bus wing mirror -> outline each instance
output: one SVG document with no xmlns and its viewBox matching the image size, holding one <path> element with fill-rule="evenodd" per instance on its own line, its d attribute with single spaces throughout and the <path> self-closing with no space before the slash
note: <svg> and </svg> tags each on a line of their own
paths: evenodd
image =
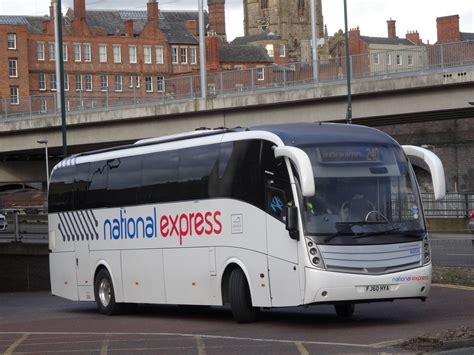
<svg viewBox="0 0 474 355">
<path fill-rule="evenodd" d="M 438 200 L 442 199 L 446 194 L 445 176 L 444 171 L 443 165 L 441 161 L 438 156 L 431 151 L 427 149 L 415 146 L 409 145 L 403 145 L 402 147 L 405 153 L 408 157 L 413 156 L 418 158 L 424 161 L 427 166 L 429 167 L 432 179 L 434 195 L 435 199 Z"/>
<path fill-rule="evenodd" d="M 289 232 L 290 238 L 295 240 L 299 240 L 298 225 L 298 209 L 295 205 L 291 207 L 287 207 L 286 210 L 286 228 Z"/>
<path fill-rule="evenodd" d="M 314 177 L 311 163 L 309 158 L 307 154 L 302 150 L 296 147 L 288 146 L 284 146 L 280 147 L 276 147 L 274 150 L 275 158 L 284 157 L 289 158 L 295 165 L 299 175 L 300 179 L 302 193 L 304 197 L 309 197 L 315 195 Z"/>
</svg>

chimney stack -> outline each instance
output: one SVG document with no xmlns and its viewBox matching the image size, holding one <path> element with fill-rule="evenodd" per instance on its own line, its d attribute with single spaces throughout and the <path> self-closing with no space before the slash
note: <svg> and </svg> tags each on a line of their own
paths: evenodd
<svg viewBox="0 0 474 355">
<path fill-rule="evenodd" d="M 416 45 L 420 45 L 423 43 L 421 39 L 420 38 L 418 31 L 408 31 L 406 35 L 406 39 L 415 44 Z"/>
<path fill-rule="evenodd" d="M 74 19 L 77 20 L 81 21 L 85 21 L 86 17 L 86 9 L 85 0 L 74 0 Z"/>
<path fill-rule="evenodd" d="M 187 20 L 185 23 L 185 27 L 187 31 L 191 33 L 192 35 L 196 37 L 199 35 L 198 30 L 198 25 L 196 20 Z"/>
<path fill-rule="evenodd" d="M 225 40 L 226 36 L 225 9 L 225 0 L 208 0 L 209 22 L 209 31 L 214 33 L 221 38 Z"/>
<path fill-rule="evenodd" d="M 133 21 L 132 19 L 128 19 L 124 21 L 125 32 L 127 36 L 132 37 L 134 36 L 134 26 Z"/>
<path fill-rule="evenodd" d="M 391 19 L 387 21 L 388 33 L 388 38 L 393 39 L 397 38 L 396 33 L 396 21 Z"/>
<path fill-rule="evenodd" d="M 437 43 L 443 43 L 456 42 L 461 40 L 460 30 L 459 23 L 459 15 L 452 15 L 450 16 L 439 17 L 436 19 L 437 23 Z"/>
<path fill-rule="evenodd" d="M 150 22 L 154 24 L 157 24 L 158 22 L 158 2 L 155 0 L 149 0 L 147 4 L 147 8 L 148 22 Z"/>
</svg>

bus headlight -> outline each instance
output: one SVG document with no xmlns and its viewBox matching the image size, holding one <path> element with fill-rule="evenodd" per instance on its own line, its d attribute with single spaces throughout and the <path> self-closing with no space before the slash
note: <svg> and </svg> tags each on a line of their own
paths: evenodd
<svg viewBox="0 0 474 355">
<path fill-rule="evenodd" d="M 422 250 L 423 264 L 426 264 L 430 262 L 431 260 L 431 253 L 429 240 L 427 235 L 426 235 L 423 240 L 423 246 Z"/>
<path fill-rule="evenodd" d="M 325 266 L 321 255 L 316 245 L 312 240 L 306 239 L 306 244 L 308 251 L 309 258 L 313 266 L 318 268 L 325 269 Z"/>
</svg>

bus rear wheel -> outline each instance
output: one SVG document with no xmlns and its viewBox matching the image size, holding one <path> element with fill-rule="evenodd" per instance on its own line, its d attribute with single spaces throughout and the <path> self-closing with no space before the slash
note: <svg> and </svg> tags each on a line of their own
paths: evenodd
<svg viewBox="0 0 474 355">
<path fill-rule="evenodd" d="M 97 274 L 94 281 L 94 294 L 97 305 L 100 313 L 106 315 L 111 315 L 119 313 L 122 309 L 121 304 L 116 303 L 114 289 L 111 277 L 107 269 L 101 269 Z"/>
<path fill-rule="evenodd" d="M 337 316 L 341 317 L 342 318 L 349 318 L 353 316 L 355 309 L 355 304 L 353 303 L 341 303 L 339 304 L 335 304 L 335 309 Z"/>
<path fill-rule="evenodd" d="M 237 268 L 231 272 L 229 280 L 229 294 L 232 313 L 235 320 L 239 323 L 247 323 L 256 322 L 258 310 L 252 306 L 252 305 L 249 287 L 245 275 L 241 269 Z"/>
</svg>

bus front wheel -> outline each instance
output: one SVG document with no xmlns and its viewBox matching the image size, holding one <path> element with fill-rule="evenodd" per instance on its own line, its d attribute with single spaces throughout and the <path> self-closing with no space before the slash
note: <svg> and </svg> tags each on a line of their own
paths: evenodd
<svg viewBox="0 0 474 355">
<path fill-rule="evenodd" d="M 121 308 L 121 304 L 116 303 L 114 289 L 111 277 L 107 269 L 103 268 L 97 274 L 94 281 L 94 294 L 97 306 L 101 314 L 110 315 L 119 313 Z"/>
<path fill-rule="evenodd" d="M 341 303 L 339 304 L 335 304 L 335 309 L 337 316 L 341 317 L 342 318 L 349 318 L 353 316 L 355 309 L 355 304 L 351 303 Z"/>
<path fill-rule="evenodd" d="M 248 323 L 255 322 L 257 318 L 257 309 L 252 306 L 250 291 L 245 275 L 241 269 L 237 268 L 231 272 L 229 283 L 229 294 L 232 313 L 235 320 L 239 323 Z"/>
</svg>

